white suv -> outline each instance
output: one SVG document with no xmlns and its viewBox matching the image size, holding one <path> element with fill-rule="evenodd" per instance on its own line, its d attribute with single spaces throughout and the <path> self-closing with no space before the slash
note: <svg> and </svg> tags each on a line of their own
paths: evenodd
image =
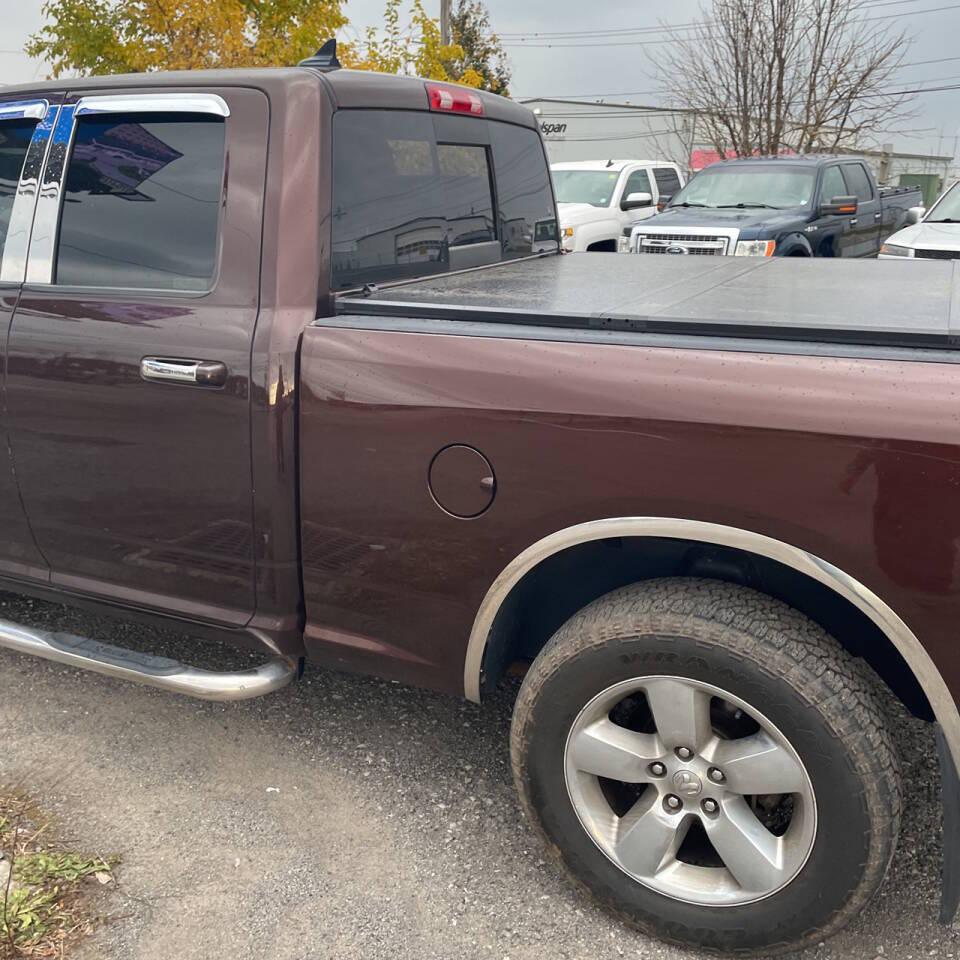
<svg viewBox="0 0 960 960">
<path fill-rule="evenodd" d="M 683 186 L 684 180 L 677 164 L 659 161 L 607 160 L 554 163 L 551 167 L 558 208 L 562 244 L 565 251 L 600 251 L 615 252 L 623 247 L 619 240 L 628 234 L 633 225 L 656 214 L 659 200 L 673 195 Z"/>
</svg>

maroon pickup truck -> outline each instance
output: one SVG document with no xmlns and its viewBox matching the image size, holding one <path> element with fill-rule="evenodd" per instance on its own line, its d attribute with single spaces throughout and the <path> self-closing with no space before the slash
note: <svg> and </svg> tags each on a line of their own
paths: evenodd
<svg viewBox="0 0 960 960">
<path fill-rule="evenodd" d="M 739 953 L 785 950 L 818 941 L 856 915 L 884 880 L 901 821 L 901 778 L 886 719 L 893 700 L 936 726 L 944 786 L 944 920 L 953 917 L 960 892 L 960 655 L 954 635 L 960 615 L 960 281 L 952 264 L 852 263 L 559 255 L 554 197 L 534 116 L 510 101 L 451 85 L 340 70 L 328 55 L 293 69 L 66 80 L 0 91 L 0 313 L 3 354 L 0 586 L 257 647 L 266 661 L 254 670 L 216 673 L 98 642 L 0 622 L 0 646 L 197 696 L 230 700 L 271 692 L 297 676 L 305 659 L 481 699 L 510 670 L 526 670 L 516 703 L 510 750 L 522 803 L 560 865 L 620 918 L 668 940 Z"/>
</svg>

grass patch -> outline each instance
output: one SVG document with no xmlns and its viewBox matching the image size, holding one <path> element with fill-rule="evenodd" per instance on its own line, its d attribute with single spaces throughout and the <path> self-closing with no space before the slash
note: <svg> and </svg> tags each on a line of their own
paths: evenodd
<svg viewBox="0 0 960 960">
<path fill-rule="evenodd" d="M 55 839 L 53 821 L 39 810 L 29 797 L 19 791 L 0 788 L 0 948 L 0 958 L 43 957 L 65 958 L 70 945 L 95 927 L 98 919 L 90 910 L 92 889 L 114 883 L 112 867 L 119 859 L 68 850 Z"/>
</svg>

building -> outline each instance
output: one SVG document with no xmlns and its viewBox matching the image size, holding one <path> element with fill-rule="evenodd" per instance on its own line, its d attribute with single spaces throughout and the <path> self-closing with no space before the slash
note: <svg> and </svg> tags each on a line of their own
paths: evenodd
<svg viewBox="0 0 960 960">
<path fill-rule="evenodd" d="M 556 162 L 615 158 L 658 159 L 675 162 L 686 171 L 693 145 L 694 115 L 686 112 L 624 103 L 604 103 L 549 99 L 536 99 L 523 102 L 534 111 L 547 146 L 549 159 Z"/>
</svg>

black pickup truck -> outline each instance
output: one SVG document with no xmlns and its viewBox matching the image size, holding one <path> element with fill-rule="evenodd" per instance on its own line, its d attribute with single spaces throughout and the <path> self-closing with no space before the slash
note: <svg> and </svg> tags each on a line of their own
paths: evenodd
<svg viewBox="0 0 960 960">
<path fill-rule="evenodd" d="M 874 257 L 887 237 L 919 219 L 922 196 L 918 188 L 878 186 L 865 160 L 852 156 L 797 156 L 742 158 L 715 163 L 698 174 L 665 205 L 662 213 L 626 231 L 623 246 L 633 253 L 757 256 L 834 257 Z"/>
</svg>

